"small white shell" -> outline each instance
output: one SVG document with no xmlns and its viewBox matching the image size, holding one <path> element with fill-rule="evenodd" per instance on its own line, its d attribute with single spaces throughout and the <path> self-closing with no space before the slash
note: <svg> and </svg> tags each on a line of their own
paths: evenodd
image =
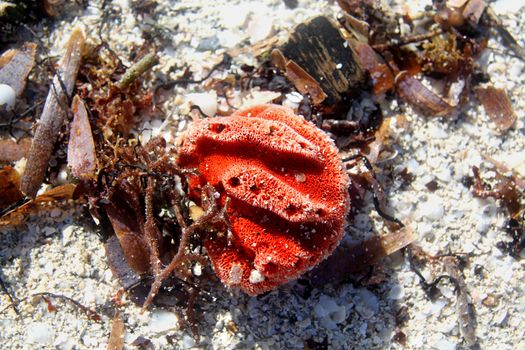
<svg viewBox="0 0 525 350">
<path fill-rule="evenodd" d="M 0 106 L 4 106 L 6 110 L 11 110 L 15 107 L 16 94 L 14 90 L 11 86 L 4 84 L 0 84 Z"/>
</svg>

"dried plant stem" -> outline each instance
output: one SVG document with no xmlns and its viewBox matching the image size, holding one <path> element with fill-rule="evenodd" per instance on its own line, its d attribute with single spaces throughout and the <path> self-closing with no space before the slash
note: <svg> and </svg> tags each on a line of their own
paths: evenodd
<svg viewBox="0 0 525 350">
<path fill-rule="evenodd" d="M 35 197 L 44 177 L 52 151 L 58 135 L 63 124 L 67 113 L 67 108 L 64 106 L 69 104 L 69 96 L 71 95 L 76 77 L 80 64 L 85 38 L 81 29 L 77 27 L 73 31 L 66 46 L 66 51 L 59 64 L 56 75 L 53 79 L 40 120 L 38 124 L 28 157 L 26 168 L 23 175 L 21 183 L 21 191 L 30 197 Z"/>
<path fill-rule="evenodd" d="M 117 84 L 121 90 L 125 89 L 135 80 L 152 67 L 158 63 L 158 59 L 155 53 L 149 53 L 136 63 L 129 69 L 128 69 L 124 75 Z"/>
</svg>

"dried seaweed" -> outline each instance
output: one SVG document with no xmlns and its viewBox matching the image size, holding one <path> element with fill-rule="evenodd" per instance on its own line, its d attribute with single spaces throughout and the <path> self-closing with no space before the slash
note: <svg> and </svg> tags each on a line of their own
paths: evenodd
<svg viewBox="0 0 525 350">
<path fill-rule="evenodd" d="M 479 345 L 475 334 L 476 322 L 474 306 L 470 299 L 467 286 L 459 267 L 458 264 L 457 258 L 450 256 L 443 258 L 443 263 L 446 271 L 455 281 L 457 286 L 456 291 L 456 312 L 458 316 L 458 321 L 461 334 L 467 346 L 471 349 Z"/>
<path fill-rule="evenodd" d="M 10 206 L 20 201 L 24 196 L 19 190 L 20 178 L 19 174 L 13 167 L 9 166 L 4 166 L 0 171 L 0 193 L 2 194 L 0 197 L 0 218 Z"/>
</svg>

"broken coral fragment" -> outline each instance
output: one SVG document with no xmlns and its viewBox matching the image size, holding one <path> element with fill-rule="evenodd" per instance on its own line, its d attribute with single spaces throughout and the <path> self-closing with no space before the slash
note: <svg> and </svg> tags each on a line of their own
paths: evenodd
<svg viewBox="0 0 525 350">
<path fill-rule="evenodd" d="M 217 275 L 226 285 L 239 288 L 251 295 L 260 294 L 299 276 L 316 265 L 332 252 L 342 237 L 350 204 L 348 193 L 349 180 L 331 140 L 311 123 L 294 114 L 291 109 L 275 105 L 260 105 L 240 110 L 228 117 L 209 118 L 196 122 L 185 137 L 180 150 L 178 164 L 185 168 L 198 168 L 200 175 L 190 175 L 188 179 L 190 197 L 197 202 L 206 185 L 211 185 L 218 191 L 218 200 L 221 206 L 228 204 L 227 211 L 231 226 L 231 233 L 209 233 L 204 243 Z"/>
</svg>

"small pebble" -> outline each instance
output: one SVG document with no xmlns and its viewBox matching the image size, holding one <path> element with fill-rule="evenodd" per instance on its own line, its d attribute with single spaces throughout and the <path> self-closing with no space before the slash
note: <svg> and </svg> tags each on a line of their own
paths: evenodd
<svg viewBox="0 0 525 350">
<path fill-rule="evenodd" d="M 41 322 L 34 322 L 28 326 L 27 333 L 27 339 L 26 337 L 28 343 L 43 346 L 48 345 L 52 343 L 54 337 L 54 333 L 53 328 L 49 325 L 45 323 Z"/>
<path fill-rule="evenodd" d="M 171 312 L 164 310 L 154 310 L 151 315 L 151 318 L 149 324 L 149 331 L 156 333 L 163 333 L 178 328 L 179 324 L 177 315 Z"/>
<path fill-rule="evenodd" d="M 16 98 L 16 94 L 14 90 L 11 86 L 4 84 L 0 84 L 0 106 L 5 106 L 5 109 L 9 111 L 13 109 L 15 105 Z"/>
<path fill-rule="evenodd" d="M 441 219 L 444 214 L 444 209 L 442 201 L 438 196 L 430 195 L 426 201 L 419 204 L 418 209 L 419 215 L 428 219 L 432 221 L 436 221 Z"/>
</svg>

